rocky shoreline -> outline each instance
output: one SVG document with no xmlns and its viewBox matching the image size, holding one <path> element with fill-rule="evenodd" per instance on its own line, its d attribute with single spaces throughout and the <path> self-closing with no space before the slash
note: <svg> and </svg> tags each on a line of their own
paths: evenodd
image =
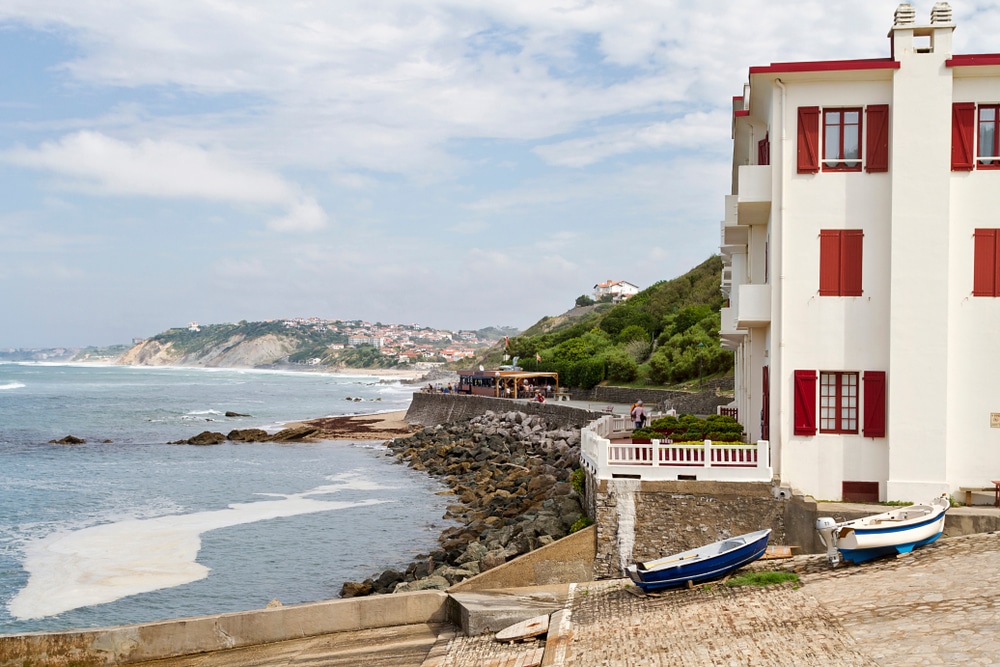
<svg viewBox="0 0 1000 667">
<path fill-rule="evenodd" d="M 514 411 L 502 413 L 488 412 L 474 418 L 423 429 L 410 436 L 385 443 L 399 463 L 424 471 L 446 484 L 455 498 L 444 517 L 460 523 L 442 532 L 437 550 L 420 556 L 402 570 L 389 569 L 361 582 L 345 582 L 340 593 L 344 597 L 433 589 L 444 589 L 562 537 L 586 523 L 581 497 L 572 483 L 573 472 L 579 467 L 580 430 L 553 426 L 539 416 Z"/>
</svg>

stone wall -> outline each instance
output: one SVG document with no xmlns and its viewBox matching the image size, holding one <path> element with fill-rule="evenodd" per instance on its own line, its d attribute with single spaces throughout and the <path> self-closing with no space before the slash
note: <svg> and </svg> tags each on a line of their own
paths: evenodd
<svg viewBox="0 0 1000 667">
<path fill-rule="evenodd" d="M 640 399 L 647 405 L 657 410 L 675 409 L 679 414 L 688 414 L 703 415 L 716 414 L 716 406 L 727 405 L 734 399 L 730 396 L 718 395 L 718 391 L 732 389 L 733 377 L 715 379 L 705 383 L 704 391 L 694 392 L 646 388 L 633 388 L 609 386 L 597 386 L 590 390 L 570 389 L 571 399 L 585 401 L 630 404 Z"/>
<path fill-rule="evenodd" d="M 415 392 L 405 418 L 408 423 L 430 426 L 473 418 L 484 414 L 489 411 L 497 413 L 512 412 L 520 412 L 544 417 L 550 424 L 565 427 L 579 428 L 600 417 L 603 413 L 561 405 L 551 401 L 543 404 L 526 401 L 460 394 L 448 394 Z"/>
<path fill-rule="evenodd" d="M 611 578 L 623 576 L 625 567 L 638 560 L 649 560 L 701 546 L 729 537 L 766 528 L 772 528 L 771 544 L 786 544 L 785 517 L 788 501 L 774 497 L 770 483 L 750 483 L 682 481 L 645 482 L 633 479 L 587 480 L 587 509 L 594 512 L 597 549 L 594 572 L 596 578 Z"/>
</svg>

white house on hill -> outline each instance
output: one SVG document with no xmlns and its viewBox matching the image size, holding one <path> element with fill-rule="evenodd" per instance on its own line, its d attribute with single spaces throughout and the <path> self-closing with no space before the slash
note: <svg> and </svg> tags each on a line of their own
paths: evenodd
<svg viewBox="0 0 1000 667">
<path fill-rule="evenodd" d="M 899 5 L 889 35 L 889 58 L 779 63 L 751 68 L 742 96 L 734 98 L 732 195 L 726 197 L 721 246 L 724 261 L 723 290 L 730 302 L 723 311 L 721 339 L 736 355 L 736 401 L 739 416 L 752 440 L 770 440 L 773 466 L 782 483 L 820 498 L 927 501 L 942 492 L 959 496 L 960 487 L 981 487 L 1000 477 L 1000 88 L 1000 54 L 961 55 L 952 53 L 952 8 L 942 1 L 934 5 L 929 24 L 918 24 L 911 4 Z"/>
<path fill-rule="evenodd" d="M 625 281 L 613 281 L 609 279 L 602 283 L 599 283 L 594 286 L 594 298 L 599 301 L 606 296 L 611 296 L 613 301 L 616 303 L 629 298 L 639 292 L 639 287 Z"/>
</svg>

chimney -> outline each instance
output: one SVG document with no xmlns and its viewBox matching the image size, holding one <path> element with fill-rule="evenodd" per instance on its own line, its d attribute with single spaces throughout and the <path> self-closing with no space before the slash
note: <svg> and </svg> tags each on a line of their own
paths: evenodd
<svg viewBox="0 0 1000 667">
<path fill-rule="evenodd" d="M 950 6 L 947 2 L 938 2 L 933 6 L 931 13 L 931 24 L 948 23 L 952 23 L 952 10 Z"/>
<path fill-rule="evenodd" d="M 894 12 L 894 27 L 911 26 L 915 23 L 916 16 L 916 12 L 912 4 L 908 3 L 901 3 Z"/>
</svg>

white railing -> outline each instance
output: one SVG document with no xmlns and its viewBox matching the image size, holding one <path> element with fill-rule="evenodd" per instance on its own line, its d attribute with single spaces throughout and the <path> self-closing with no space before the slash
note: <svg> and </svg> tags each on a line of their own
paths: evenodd
<svg viewBox="0 0 1000 667">
<path fill-rule="evenodd" d="M 650 443 L 613 443 L 609 437 L 612 427 L 612 416 L 605 416 L 585 427 L 581 431 L 581 461 L 597 479 L 611 479 L 615 477 L 624 477 L 654 480 L 675 480 L 680 478 L 716 481 L 772 481 L 768 440 L 749 443 L 713 442 L 709 440 L 698 443 L 675 443 L 665 440 L 654 440 Z"/>
</svg>

